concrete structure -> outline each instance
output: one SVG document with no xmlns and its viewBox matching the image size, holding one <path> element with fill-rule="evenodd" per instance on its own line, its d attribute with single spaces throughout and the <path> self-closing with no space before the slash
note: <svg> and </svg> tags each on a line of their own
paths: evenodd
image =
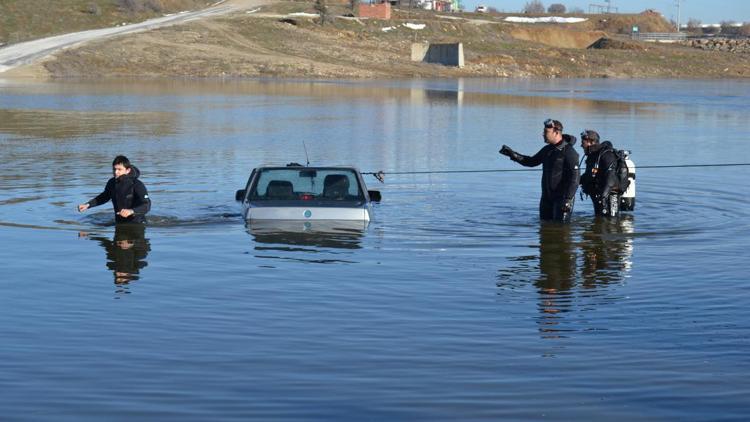
<svg viewBox="0 0 750 422">
<path fill-rule="evenodd" d="M 377 4 L 359 4 L 358 12 L 358 16 L 365 18 L 382 19 L 387 20 L 391 19 L 391 4 L 387 2 L 383 3 Z"/>
<path fill-rule="evenodd" d="M 431 44 L 429 43 L 412 43 L 411 52 L 411 60 L 420 62 L 433 63 L 451 66 L 464 67 L 464 56 L 462 43 Z"/>
</svg>

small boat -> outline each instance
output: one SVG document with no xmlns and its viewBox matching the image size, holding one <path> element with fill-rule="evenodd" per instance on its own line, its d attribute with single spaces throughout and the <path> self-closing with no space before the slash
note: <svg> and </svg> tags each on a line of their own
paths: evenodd
<svg viewBox="0 0 750 422">
<path fill-rule="evenodd" d="M 252 170 L 245 188 L 236 192 L 236 200 L 242 202 L 243 216 L 247 221 L 264 220 L 328 220 L 369 222 L 372 217 L 372 202 L 378 202 L 381 198 L 380 191 L 368 191 L 360 172 L 355 167 L 321 166 L 304 166 L 294 163 L 285 166 L 262 166 Z"/>
</svg>

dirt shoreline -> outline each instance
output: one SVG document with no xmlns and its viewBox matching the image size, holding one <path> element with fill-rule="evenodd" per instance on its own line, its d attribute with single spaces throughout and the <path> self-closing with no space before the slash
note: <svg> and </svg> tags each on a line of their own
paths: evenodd
<svg viewBox="0 0 750 422">
<path fill-rule="evenodd" d="M 211 78 L 273 77 L 294 78 L 445 78 L 468 77 L 547 78 L 662 78 L 709 79 L 750 77 L 750 54 L 705 51 L 680 45 L 660 45 L 633 41 L 615 35 L 593 22 L 584 26 L 553 24 L 512 24 L 440 17 L 436 14 L 398 11 L 390 21 L 338 17 L 330 24 L 320 26 L 316 19 L 307 15 L 289 15 L 290 12 L 310 12 L 309 3 L 274 3 L 254 13 L 243 12 L 88 44 L 61 52 L 37 64 L 12 70 L 2 77 L 65 78 L 160 78 L 164 77 Z M 467 66 L 459 68 L 410 61 L 411 43 L 416 42 L 463 42 Z M 406 28 L 403 23 L 424 23 L 426 28 L 418 31 Z M 598 48 L 587 48 L 602 38 L 611 42 L 599 43 Z"/>
</svg>

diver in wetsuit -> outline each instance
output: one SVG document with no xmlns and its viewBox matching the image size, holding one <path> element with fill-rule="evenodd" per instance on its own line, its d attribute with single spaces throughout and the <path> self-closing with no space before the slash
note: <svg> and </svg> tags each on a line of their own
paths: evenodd
<svg viewBox="0 0 750 422">
<path fill-rule="evenodd" d="M 581 133 L 581 142 L 586 158 L 586 168 L 581 178 L 582 191 L 591 198 L 596 215 L 615 217 L 619 215 L 620 192 L 616 188 L 618 181 L 615 166 L 617 158 L 612 143 L 608 141 L 600 142 L 600 135 L 595 130 L 586 130 Z"/>
<path fill-rule="evenodd" d="M 499 152 L 522 165 L 528 167 L 543 166 L 542 183 L 542 194 L 539 207 L 540 216 L 541 220 L 553 220 L 563 222 L 569 222 L 574 205 L 575 195 L 579 182 L 579 157 L 573 146 L 576 141 L 576 137 L 562 133 L 563 127 L 562 123 L 556 120 L 548 119 L 544 122 L 543 138 L 546 145 L 538 153 L 530 157 L 517 153 L 504 144 Z"/>
<path fill-rule="evenodd" d="M 101 205 L 111 200 L 115 214 L 115 223 L 144 223 L 146 214 L 150 210 L 151 202 L 145 186 L 138 178 L 140 174 L 139 170 L 131 164 L 127 157 L 120 155 L 115 158 L 112 164 L 114 177 L 109 179 L 102 193 L 89 201 L 78 206 L 79 212 L 83 212 L 89 208 Z"/>
</svg>

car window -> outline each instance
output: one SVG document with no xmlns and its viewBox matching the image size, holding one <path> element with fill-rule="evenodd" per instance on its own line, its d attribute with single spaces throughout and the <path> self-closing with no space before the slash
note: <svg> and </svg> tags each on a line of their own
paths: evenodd
<svg viewBox="0 0 750 422">
<path fill-rule="evenodd" d="M 250 200 L 364 200 L 364 196 L 360 187 L 355 171 L 348 169 L 283 168 L 282 168 L 277 169 L 261 169 L 250 195 Z"/>
</svg>

